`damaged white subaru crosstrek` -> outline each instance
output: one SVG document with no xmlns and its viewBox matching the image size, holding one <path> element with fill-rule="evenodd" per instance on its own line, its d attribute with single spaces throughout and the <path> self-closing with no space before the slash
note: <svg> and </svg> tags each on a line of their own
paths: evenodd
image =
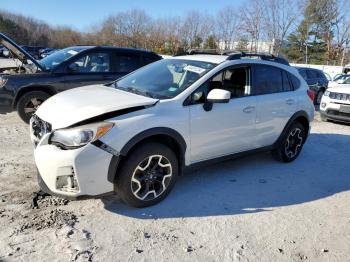
<svg viewBox="0 0 350 262">
<path fill-rule="evenodd" d="M 150 64 L 116 81 L 109 86 L 97 85 L 82 87 L 57 94 L 43 103 L 31 120 L 30 128 L 32 141 L 35 145 L 35 160 L 39 173 L 39 183 L 42 189 L 51 194 L 74 199 L 98 196 L 116 192 L 127 204 L 137 207 L 149 206 L 157 203 L 166 197 L 173 187 L 178 176 L 190 168 L 206 163 L 252 152 L 270 150 L 279 161 L 290 162 L 297 158 L 309 134 L 309 122 L 313 119 L 314 109 L 306 83 L 296 70 L 284 59 L 267 55 L 238 53 L 225 55 L 198 54 L 174 57 Z"/>
</svg>

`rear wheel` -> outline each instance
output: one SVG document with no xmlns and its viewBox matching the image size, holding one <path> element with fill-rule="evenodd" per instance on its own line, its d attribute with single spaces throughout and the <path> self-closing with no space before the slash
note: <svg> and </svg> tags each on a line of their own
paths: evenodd
<svg viewBox="0 0 350 262">
<path fill-rule="evenodd" d="M 131 153 L 124 162 L 119 173 L 118 173 L 116 181 L 116 190 L 121 199 L 128 204 L 135 207 L 147 207 L 158 203 L 164 199 L 170 192 L 176 181 L 178 174 L 178 161 L 176 155 L 171 149 L 164 145 L 159 143 L 148 143 L 141 146 Z"/>
<path fill-rule="evenodd" d="M 19 98 L 17 105 L 17 110 L 18 114 L 23 121 L 27 123 L 29 123 L 29 121 L 32 116 L 43 102 L 51 96 L 48 93 L 40 91 L 34 91 L 26 93 Z"/>
<path fill-rule="evenodd" d="M 324 95 L 324 91 L 325 90 L 321 89 L 317 92 L 314 103 L 316 105 L 320 105 L 322 99 L 323 93 Z"/>
<path fill-rule="evenodd" d="M 304 126 L 300 123 L 298 122 L 294 122 L 288 129 L 283 138 L 279 146 L 272 152 L 274 157 L 278 160 L 284 162 L 291 162 L 295 160 L 301 152 L 303 145 L 305 141 L 306 135 Z"/>
</svg>

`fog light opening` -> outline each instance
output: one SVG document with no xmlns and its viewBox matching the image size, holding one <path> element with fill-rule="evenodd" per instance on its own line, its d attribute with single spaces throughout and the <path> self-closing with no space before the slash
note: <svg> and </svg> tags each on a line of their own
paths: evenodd
<svg viewBox="0 0 350 262">
<path fill-rule="evenodd" d="M 324 108 L 326 107 L 327 103 L 321 103 L 321 107 Z"/>
<path fill-rule="evenodd" d="M 70 175 L 66 175 L 58 176 L 56 179 L 56 189 L 62 191 L 67 192 L 71 192 L 75 193 L 79 192 L 79 188 L 78 183 L 72 167 L 72 172 Z"/>
</svg>

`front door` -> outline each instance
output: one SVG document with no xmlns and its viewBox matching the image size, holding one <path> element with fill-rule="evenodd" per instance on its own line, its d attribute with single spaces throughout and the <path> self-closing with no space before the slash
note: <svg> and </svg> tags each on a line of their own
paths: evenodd
<svg viewBox="0 0 350 262">
<path fill-rule="evenodd" d="M 250 67 L 232 67 L 224 70 L 218 74 L 194 92 L 189 101 L 190 111 L 191 157 L 191 162 L 195 162 L 214 158 L 252 149 L 255 147 L 255 129 L 256 107 L 256 97 L 250 95 Z M 231 100 L 227 103 L 215 103 L 211 105 L 206 104 L 205 98 L 211 89 L 224 89 L 231 92 Z"/>
<path fill-rule="evenodd" d="M 102 84 L 110 82 L 118 78 L 114 72 L 113 74 L 111 56 L 109 52 L 96 51 L 84 55 L 78 58 L 67 66 L 67 73 L 64 81 L 65 85 L 65 89 L 75 88 L 76 87 L 95 84 Z"/>
</svg>

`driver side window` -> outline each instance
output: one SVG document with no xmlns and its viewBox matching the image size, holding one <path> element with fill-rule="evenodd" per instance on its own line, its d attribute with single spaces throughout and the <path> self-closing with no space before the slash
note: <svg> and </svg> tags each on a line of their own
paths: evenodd
<svg viewBox="0 0 350 262">
<path fill-rule="evenodd" d="M 74 72 L 77 73 L 97 73 L 110 72 L 110 55 L 107 53 L 91 53 L 81 57 L 69 65 L 69 69 Z"/>
<path fill-rule="evenodd" d="M 221 89 L 229 91 L 231 94 L 231 98 L 237 98 L 251 95 L 250 82 L 250 67 L 235 67 L 233 68 L 228 68 L 224 70 L 217 74 L 205 83 L 199 88 L 191 95 L 191 104 L 204 103 L 209 92 L 214 89 Z"/>
</svg>

